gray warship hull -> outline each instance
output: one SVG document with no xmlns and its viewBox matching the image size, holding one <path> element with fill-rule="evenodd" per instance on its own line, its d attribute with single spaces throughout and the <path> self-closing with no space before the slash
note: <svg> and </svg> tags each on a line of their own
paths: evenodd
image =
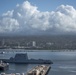
<svg viewBox="0 0 76 75">
<path fill-rule="evenodd" d="M 53 62 L 48 60 L 36 60 L 34 59 L 32 60 L 28 59 L 30 60 L 20 61 L 11 61 L 8 59 L 1 59 L 2 61 L 6 63 L 10 63 L 21 64 L 53 64 Z"/>
<path fill-rule="evenodd" d="M 27 54 L 16 54 L 14 58 L 12 57 L 9 59 L 1 59 L 3 62 L 8 63 L 23 64 L 52 64 L 54 63 L 50 60 L 37 59 L 28 59 L 28 58 Z"/>
</svg>

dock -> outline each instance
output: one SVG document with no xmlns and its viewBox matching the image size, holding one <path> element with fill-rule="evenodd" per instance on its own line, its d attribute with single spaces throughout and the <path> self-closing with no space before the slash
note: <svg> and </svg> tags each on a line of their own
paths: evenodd
<svg viewBox="0 0 76 75">
<path fill-rule="evenodd" d="M 47 75 L 51 67 L 50 65 L 39 65 L 33 68 L 25 74 L 26 73 L 19 74 L 21 73 L 14 73 L 16 74 L 12 73 L 11 74 L 1 73 L 0 75 Z"/>
<path fill-rule="evenodd" d="M 26 74 L 27 75 L 47 75 L 51 67 L 50 65 L 39 65 L 35 67 Z"/>
</svg>

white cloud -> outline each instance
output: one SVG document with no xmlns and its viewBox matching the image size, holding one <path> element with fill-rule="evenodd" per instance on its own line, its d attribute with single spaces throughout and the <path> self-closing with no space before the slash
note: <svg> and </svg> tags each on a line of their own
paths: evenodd
<svg viewBox="0 0 76 75">
<path fill-rule="evenodd" d="M 0 33 L 13 32 L 17 30 L 18 30 L 19 26 L 19 24 L 17 20 L 13 18 L 7 17 L 3 17 L 5 18 L 0 19 Z"/>
<path fill-rule="evenodd" d="M 0 33 L 13 32 L 24 32 L 26 35 L 26 33 L 31 34 L 35 34 L 40 33 L 38 34 L 43 33 L 65 33 L 72 32 L 76 32 L 76 9 L 73 8 L 73 6 L 65 5 L 67 6 L 63 5 L 62 5 L 58 7 L 57 7 L 56 11 L 48 12 L 50 11 L 42 12 L 37 9 L 38 7 L 31 5 L 30 2 L 26 1 L 24 2 L 22 3 L 24 4 L 19 5 L 21 4 L 17 4 L 15 9 L 11 11 L 6 11 L 8 12 L 4 13 L 3 14 L 0 18 Z"/>
<path fill-rule="evenodd" d="M 13 15 L 14 10 L 10 11 L 7 11 L 7 13 L 3 13 L 2 16 L 4 17 L 5 16 L 12 17 Z"/>
</svg>

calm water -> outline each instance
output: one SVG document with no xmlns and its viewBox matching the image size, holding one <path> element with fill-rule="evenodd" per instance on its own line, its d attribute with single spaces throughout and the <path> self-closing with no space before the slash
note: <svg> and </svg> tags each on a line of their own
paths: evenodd
<svg viewBox="0 0 76 75">
<path fill-rule="evenodd" d="M 28 56 L 28 58 L 31 58 L 40 59 L 38 58 L 43 59 L 47 59 L 52 60 L 54 64 L 51 65 L 51 69 L 48 74 L 49 75 L 76 75 L 76 51 L 74 52 L 58 52 L 44 51 L 35 51 L 31 52 L 27 52 Z M 33 65 L 29 64 L 28 65 L 24 64 L 20 65 L 16 64 L 10 64 L 9 69 L 8 71 L 5 71 L 5 73 L 27 73 L 27 71 L 28 71 L 33 67 L 37 65 L 38 64 L 31 64 Z M 16 53 L 14 52 L 8 52 L 10 53 L 0 54 L 0 58 L 10 58 L 10 56 L 13 56 L 14 57 Z M 22 53 L 24 53 L 23 51 Z"/>
</svg>

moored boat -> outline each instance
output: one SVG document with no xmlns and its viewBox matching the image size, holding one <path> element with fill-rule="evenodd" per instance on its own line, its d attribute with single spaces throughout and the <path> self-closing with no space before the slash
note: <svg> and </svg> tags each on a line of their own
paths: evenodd
<svg viewBox="0 0 76 75">
<path fill-rule="evenodd" d="M 9 63 L 4 63 L 1 59 L 0 66 L 0 71 L 4 71 L 9 69 Z"/>
</svg>

